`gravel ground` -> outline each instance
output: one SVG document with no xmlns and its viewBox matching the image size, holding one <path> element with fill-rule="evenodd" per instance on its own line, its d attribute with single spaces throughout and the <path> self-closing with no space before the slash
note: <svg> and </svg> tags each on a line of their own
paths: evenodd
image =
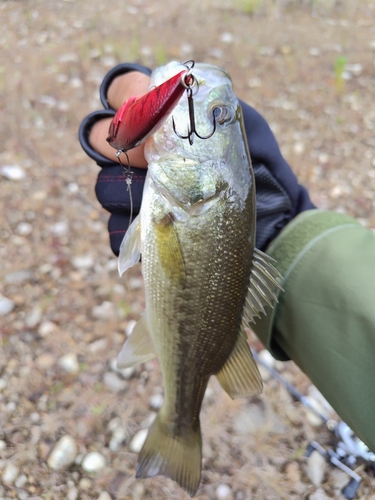
<svg viewBox="0 0 375 500">
<path fill-rule="evenodd" d="M 134 480 L 135 460 L 148 426 L 163 399 L 160 372 L 156 361 L 119 373 L 113 363 L 125 339 L 145 306 L 140 268 L 132 269 L 124 280 L 118 277 L 106 230 L 107 215 L 100 207 L 93 192 L 98 168 L 82 153 L 77 140 L 78 124 L 87 113 L 100 107 L 97 88 L 106 72 L 120 61 L 136 61 L 152 66 L 172 60 L 193 58 L 225 67 L 232 76 L 237 95 L 256 107 L 269 120 L 284 154 L 318 206 L 351 214 L 375 230 L 375 90 L 375 1 L 199 0 L 167 2 L 146 0 L 86 2 L 37 0 L 0 1 L 0 193 L 0 499 L 99 499 L 183 499 L 188 497 L 171 481 L 160 477 L 141 481 Z M 267 374 L 263 396 L 232 402 L 212 380 L 202 410 L 203 454 L 203 476 L 197 498 L 225 500 L 336 499 L 349 478 L 323 461 L 316 453 L 308 460 L 303 455 L 310 439 L 329 444 L 331 434 Z M 274 365 L 304 393 L 316 398 L 307 378 L 291 362 Z M 363 480 L 357 498 L 375 500 L 375 478 L 359 468 Z M 262 345 L 252 336 L 253 347 L 262 350 Z"/>
</svg>

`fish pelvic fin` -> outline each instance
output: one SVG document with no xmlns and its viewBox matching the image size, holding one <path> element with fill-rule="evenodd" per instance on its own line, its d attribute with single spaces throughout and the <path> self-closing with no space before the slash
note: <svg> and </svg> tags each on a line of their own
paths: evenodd
<svg viewBox="0 0 375 500">
<path fill-rule="evenodd" d="M 159 475 L 164 475 L 175 481 L 193 497 L 198 489 L 201 475 L 202 443 L 200 425 L 196 431 L 192 429 L 181 435 L 175 435 L 174 430 L 174 425 L 168 421 L 163 419 L 163 409 L 161 409 L 156 418 L 149 429 L 148 435 L 139 456 L 136 471 L 136 478 L 142 478 L 151 477 Z"/>
<path fill-rule="evenodd" d="M 234 347 L 229 357 L 221 369 L 215 375 L 223 389 L 227 392 L 229 396 L 233 399 L 261 393 L 263 385 L 261 377 L 257 366 L 253 358 L 251 351 L 247 342 L 246 335 L 242 328 Z"/>
<path fill-rule="evenodd" d="M 141 253 L 140 249 L 141 245 L 140 214 L 134 220 L 126 232 L 121 244 L 119 253 L 118 262 L 118 269 L 120 276 L 128 269 L 135 265 L 139 261 Z"/>
<path fill-rule="evenodd" d="M 260 317 L 260 313 L 266 314 L 265 306 L 273 308 L 275 303 L 278 302 L 277 293 L 284 290 L 277 280 L 282 280 L 282 276 L 276 268 L 271 264 L 276 261 L 261 251 L 255 248 L 253 258 L 253 263 L 245 306 L 243 313 L 243 320 L 248 327 L 251 322 L 255 322 L 255 317 Z"/>
<path fill-rule="evenodd" d="M 154 348 L 150 333 L 146 317 L 144 314 L 136 324 L 132 332 L 125 342 L 117 358 L 117 368 L 122 369 L 132 367 L 145 362 L 155 357 Z"/>
<path fill-rule="evenodd" d="M 185 285 L 186 275 L 186 270 L 182 252 L 178 236 L 175 226 L 172 214 L 166 214 L 164 218 L 158 222 L 154 222 L 157 249 L 161 266 L 167 278 L 174 284 L 181 286 Z"/>
</svg>

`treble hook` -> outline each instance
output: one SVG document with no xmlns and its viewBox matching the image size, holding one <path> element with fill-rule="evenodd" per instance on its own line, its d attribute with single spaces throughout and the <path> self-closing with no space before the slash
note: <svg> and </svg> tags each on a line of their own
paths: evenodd
<svg viewBox="0 0 375 500">
<path fill-rule="evenodd" d="M 194 135 L 203 140 L 208 139 L 213 136 L 216 130 L 216 124 L 215 115 L 213 111 L 213 128 L 212 132 L 208 135 L 204 137 L 199 134 L 196 129 L 195 118 L 194 105 L 193 92 L 192 88 L 196 82 L 198 87 L 198 84 L 195 77 L 191 73 L 195 63 L 193 60 L 189 60 L 182 63 L 188 68 L 188 72 L 184 76 L 181 83 L 186 87 L 187 91 L 188 106 L 190 127 L 188 128 L 188 132 L 186 136 L 179 134 L 176 129 L 176 125 L 173 116 L 172 119 L 172 124 L 174 132 L 180 139 L 188 139 L 191 146 L 194 141 Z M 192 63 L 190 67 L 186 63 Z"/>
</svg>

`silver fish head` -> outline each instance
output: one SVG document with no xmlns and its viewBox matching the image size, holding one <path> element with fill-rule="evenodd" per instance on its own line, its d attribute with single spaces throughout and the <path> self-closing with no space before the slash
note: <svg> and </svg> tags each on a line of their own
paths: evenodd
<svg viewBox="0 0 375 500">
<path fill-rule="evenodd" d="M 243 141 L 242 128 L 241 107 L 233 91 L 231 78 L 225 70 L 209 64 L 196 63 L 192 70 L 194 81 L 192 88 L 194 112 L 194 123 L 192 123 L 187 95 L 184 94 L 170 116 L 165 123 L 154 135 L 147 148 L 146 155 L 149 162 L 159 161 L 164 157 L 171 154 L 197 162 L 203 162 L 212 158 L 230 159 L 231 153 L 236 146 L 238 140 Z M 152 75 L 151 86 L 157 86 L 182 71 L 185 66 L 175 61 L 165 66 L 156 69 Z M 187 136 L 191 130 L 193 124 L 198 135 L 192 134 L 193 145 L 186 139 L 181 139 L 178 135 Z M 210 136 L 212 131 L 215 126 L 215 132 Z M 209 136 L 209 139 L 199 138 Z M 173 125 L 173 120 L 175 124 L 175 131 Z"/>
</svg>

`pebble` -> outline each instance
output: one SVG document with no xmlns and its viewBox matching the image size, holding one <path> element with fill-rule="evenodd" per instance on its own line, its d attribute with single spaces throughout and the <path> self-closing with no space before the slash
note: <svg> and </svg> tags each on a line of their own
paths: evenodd
<svg viewBox="0 0 375 500">
<path fill-rule="evenodd" d="M 116 317 L 116 308 L 114 304 L 108 301 L 104 301 L 103 303 L 94 307 L 93 306 L 92 313 L 93 317 L 99 319 L 108 320 L 112 319 Z"/>
<path fill-rule="evenodd" d="M 94 341 L 88 345 L 88 351 L 91 353 L 97 353 L 105 350 L 107 346 L 107 340 L 104 338 Z"/>
<path fill-rule="evenodd" d="M 37 326 L 40 322 L 42 317 L 42 310 L 39 306 L 35 306 L 27 315 L 25 321 L 26 326 L 29 328 L 33 328 Z"/>
<path fill-rule="evenodd" d="M 11 300 L 4 296 L 0 295 L 0 315 L 5 315 L 9 313 L 14 309 L 15 305 L 15 303 Z"/>
<path fill-rule="evenodd" d="M 316 491 L 309 496 L 309 500 L 331 500 L 329 499 L 332 498 L 327 496 L 322 488 L 318 488 Z"/>
<path fill-rule="evenodd" d="M 38 333 L 41 337 L 45 337 L 51 334 L 57 330 L 57 325 L 54 323 L 50 321 L 43 321 L 39 327 L 38 332 Z"/>
<path fill-rule="evenodd" d="M 30 223 L 26 222 L 22 222 L 18 224 L 16 228 L 17 233 L 21 235 L 22 236 L 26 236 L 32 233 L 33 229 L 32 225 Z"/>
<path fill-rule="evenodd" d="M 301 475 L 299 465 L 298 463 L 293 461 L 288 463 L 285 468 L 285 472 L 288 479 L 288 480 L 294 484 L 300 481 L 301 479 Z"/>
<path fill-rule="evenodd" d="M 116 374 L 117 373 L 109 372 L 105 372 L 103 378 L 103 382 L 111 391 L 115 392 L 119 392 L 124 390 L 128 387 L 128 383 L 124 380 L 120 379 Z"/>
<path fill-rule="evenodd" d="M 16 488 L 22 488 L 27 482 L 27 476 L 23 474 L 22 474 L 18 476 L 14 483 Z"/>
<path fill-rule="evenodd" d="M 4 282 L 6 284 L 19 284 L 23 282 L 28 281 L 32 278 L 32 272 L 27 270 L 19 270 L 21 271 L 16 271 L 5 275 Z"/>
<path fill-rule="evenodd" d="M 119 428 L 114 429 L 109 445 L 109 449 L 112 451 L 118 451 L 125 440 L 127 436 L 127 432 L 125 428 L 121 427 L 117 427 Z"/>
<path fill-rule="evenodd" d="M 19 490 L 17 493 L 17 498 L 20 500 L 29 500 L 29 495 L 27 491 L 23 490 Z"/>
<path fill-rule="evenodd" d="M 78 356 L 74 353 L 68 353 L 60 358 L 58 361 L 59 366 L 64 369 L 67 373 L 75 374 L 79 372 L 80 368 L 77 357 Z"/>
<path fill-rule="evenodd" d="M 43 353 L 37 357 L 35 361 L 37 366 L 41 369 L 43 370 L 47 370 L 53 366 L 56 362 L 56 358 L 50 353 Z"/>
<path fill-rule="evenodd" d="M 79 488 L 84 491 L 86 491 L 90 489 L 92 485 L 92 481 L 88 478 L 83 477 L 79 482 Z"/>
<path fill-rule="evenodd" d="M 245 410 L 239 412 L 236 416 L 234 420 L 234 429 L 238 434 L 242 435 L 247 434 L 254 434 L 265 425 L 266 421 L 266 414 L 264 410 L 259 406 L 255 404 L 249 404 Z"/>
<path fill-rule="evenodd" d="M 164 398 L 162 394 L 153 394 L 149 399 L 149 404 L 151 407 L 152 408 L 156 410 L 159 410 L 163 404 L 164 400 Z"/>
<path fill-rule="evenodd" d="M 77 500 L 78 496 L 79 496 L 79 492 L 77 488 L 75 487 L 70 487 L 67 494 L 67 500 Z"/>
<path fill-rule="evenodd" d="M 7 446 L 5 441 L 4 440 L 0 440 L 0 452 L 6 449 Z"/>
<path fill-rule="evenodd" d="M 97 452 L 89 452 L 84 458 L 82 462 L 82 468 L 87 472 L 92 472 L 90 473 L 96 472 L 100 470 L 106 466 L 106 458 L 101 454 Z"/>
<path fill-rule="evenodd" d="M 24 179 L 26 175 L 25 172 L 20 166 L 16 165 L 6 165 L 2 167 L 1 167 L 0 171 L 3 176 L 10 180 L 20 180 Z"/>
<path fill-rule="evenodd" d="M 228 32 L 225 32 L 220 36 L 220 40 L 225 43 L 232 43 L 234 39 L 234 38 L 232 34 Z"/>
<path fill-rule="evenodd" d="M 92 255 L 90 254 L 85 254 L 87 255 L 82 255 L 73 257 L 72 262 L 73 266 L 77 269 L 90 269 L 94 264 L 94 259 Z"/>
<path fill-rule="evenodd" d="M 148 429 L 142 429 L 136 433 L 130 442 L 129 445 L 130 450 L 135 453 L 139 453 L 141 450 L 146 439 L 148 433 Z"/>
<path fill-rule="evenodd" d="M 324 478 L 325 473 L 327 465 L 326 459 L 317 451 L 313 451 L 309 458 L 307 460 L 307 465 L 306 472 L 308 477 L 311 481 L 314 486 L 320 486 Z"/>
<path fill-rule="evenodd" d="M 228 485 L 223 484 L 218 486 L 215 492 L 217 500 L 228 500 L 231 496 L 232 491 Z"/>
<path fill-rule="evenodd" d="M 6 380 L 4 378 L 0 378 L 0 391 L 4 390 L 7 386 L 8 385 Z"/>
<path fill-rule="evenodd" d="M 57 236 L 64 236 L 68 234 L 68 225 L 67 221 L 63 220 L 64 221 L 59 221 L 50 226 L 50 231 Z"/>
<path fill-rule="evenodd" d="M 74 461 L 76 457 L 78 452 L 78 448 L 76 443 L 74 439 L 69 435 L 65 435 L 57 442 L 52 451 L 48 459 L 47 463 L 50 468 L 54 470 L 60 470 L 69 467 Z"/>
<path fill-rule="evenodd" d="M 108 492 L 104 491 L 102 491 L 102 493 L 101 491 L 97 500 L 112 500 L 112 498 L 109 494 Z"/>
<path fill-rule="evenodd" d="M 19 472 L 19 468 L 15 465 L 9 462 L 6 466 L 2 476 L 4 483 L 11 484 L 15 481 L 18 476 Z"/>
</svg>

